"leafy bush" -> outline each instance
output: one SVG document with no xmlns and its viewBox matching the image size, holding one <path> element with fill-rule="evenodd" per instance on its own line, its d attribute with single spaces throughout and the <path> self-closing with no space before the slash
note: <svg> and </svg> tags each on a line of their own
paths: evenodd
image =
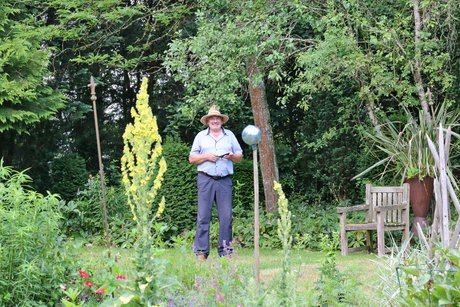
<svg viewBox="0 0 460 307">
<path fill-rule="evenodd" d="M 351 306 L 358 305 L 363 302 L 363 295 L 359 292 L 356 281 L 352 279 L 345 273 L 340 272 L 337 267 L 336 257 L 336 252 L 339 240 L 339 236 L 337 232 L 331 234 L 331 236 L 321 236 L 321 246 L 324 256 L 321 261 L 320 276 L 315 286 L 315 298 L 317 301 L 317 306 Z"/>
<path fill-rule="evenodd" d="M 64 199 L 68 201 L 77 197 L 77 193 L 86 183 L 88 176 L 85 160 L 77 154 L 70 153 L 55 158 L 51 163 L 51 172 L 50 176 L 51 180 L 51 191 L 60 195 Z"/>
<path fill-rule="evenodd" d="M 34 302 L 42 305 L 48 302 L 57 301 L 59 285 L 63 278 L 65 269 L 62 265 L 60 252 L 57 245 L 60 241 L 59 220 L 61 216 L 58 209 L 58 198 L 54 195 L 45 196 L 25 188 L 30 181 L 30 177 L 23 172 L 17 172 L 3 165 L 3 160 L 0 164 L 0 306 L 12 306 L 17 304 L 28 305 Z"/>
<path fill-rule="evenodd" d="M 167 138 L 163 146 L 163 156 L 167 162 L 168 168 L 164 176 L 164 180 L 159 195 L 160 198 L 164 196 L 166 201 L 166 209 L 160 220 L 170 225 L 172 230 L 169 235 L 173 235 L 194 228 L 196 221 L 197 199 L 196 174 L 196 166 L 189 163 L 188 158 L 190 150 L 189 146 L 177 140 L 171 138 Z"/>
<path fill-rule="evenodd" d="M 453 306 L 458 306 L 460 303 L 460 252 L 454 249 L 450 250 L 437 249 L 435 258 L 430 261 L 426 261 L 425 257 L 420 257 L 424 253 L 414 254 L 410 257 L 405 259 L 405 263 L 397 268 L 398 276 L 401 288 L 401 304 L 408 306 L 422 305 L 429 306 L 438 306 L 442 305 Z"/>
<path fill-rule="evenodd" d="M 66 235 L 74 237 L 79 237 L 96 242 L 101 241 L 104 235 L 103 214 L 101 204 L 101 186 L 99 177 L 90 177 L 87 182 L 84 189 L 79 192 L 77 199 L 66 202 L 62 201 L 59 205 L 64 217 L 62 227 Z M 122 187 L 106 187 L 106 203 L 108 216 L 110 239 L 113 244 L 123 247 L 131 247 L 134 241 L 134 223 L 132 218 L 132 214 L 126 201 L 126 196 Z"/>
</svg>

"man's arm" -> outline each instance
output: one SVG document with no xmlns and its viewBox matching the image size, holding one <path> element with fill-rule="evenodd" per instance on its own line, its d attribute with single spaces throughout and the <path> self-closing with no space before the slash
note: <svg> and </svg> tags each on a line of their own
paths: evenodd
<svg viewBox="0 0 460 307">
<path fill-rule="evenodd" d="M 213 153 L 206 153 L 202 154 L 191 154 L 189 157 L 189 162 L 192 164 L 200 164 L 207 161 L 215 162 L 216 161 L 220 158 L 219 157 Z"/>
<path fill-rule="evenodd" d="M 238 163 L 242 161 L 243 157 L 242 153 L 230 153 L 226 155 L 225 154 L 224 158 L 232 161 L 233 162 Z"/>
</svg>

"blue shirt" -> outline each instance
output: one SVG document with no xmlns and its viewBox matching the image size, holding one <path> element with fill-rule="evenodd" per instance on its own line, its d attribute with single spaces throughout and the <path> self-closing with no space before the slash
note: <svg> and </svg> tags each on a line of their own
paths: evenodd
<svg viewBox="0 0 460 307">
<path fill-rule="evenodd" d="M 232 152 L 242 154 L 242 149 L 234 134 L 229 130 L 222 128 L 222 133 L 217 140 L 211 135 L 209 128 L 198 133 L 195 138 L 189 155 L 209 153 L 214 153 L 221 155 Z M 197 170 L 200 172 L 204 172 L 212 176 L 225 176 L 233 174 L 233 163 L 231 160 L 220 158 L 216 162 L 206 161 L 197 166 Z"/>
</svg>

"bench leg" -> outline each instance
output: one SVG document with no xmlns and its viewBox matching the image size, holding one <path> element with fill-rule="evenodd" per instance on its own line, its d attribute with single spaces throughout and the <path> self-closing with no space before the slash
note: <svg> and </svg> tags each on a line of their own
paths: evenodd
<svg viewBox="0 0 460 307">
<path fill-rule="evenodd" d="M 366 232 L 366 244 L 368 247 L 368 252 L 371 253 L 373 249 L 372 235 L 372 231 L 368 230 Z"/>
<path fill-rule="evenodd" d="M 385 255 L 384 233 L 384 229 L 383 218 L 382 214 L 379 212 L 378 212 L 376 218 L 377 216 L 377 240 L 378 256 L 381 257 Z"/>
</svg>

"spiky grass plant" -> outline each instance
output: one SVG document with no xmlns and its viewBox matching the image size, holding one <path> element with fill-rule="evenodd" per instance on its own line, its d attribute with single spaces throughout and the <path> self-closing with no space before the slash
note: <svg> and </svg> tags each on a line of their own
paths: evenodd
<svg viewBox="0 0 460 307">
<path fill-rule="evenodd" d="M 437 129 L 441 123 L 444 128 L 450 126 L 454 127 L 458 126 L 458 122 L 460 117 L 460 113 L 455 110 L 449 110 L 449 107 L 453 109 L 448 102 L 444 102 L 437 109 L 432 111 L 433 122 L 429 124 L 425 121 L 423 113 L 420 110 L 418 118 L 413 116 L 409 110 L 405 108 L 403 121 L 392 121 L 388 118 L 384 116 L 379 120 L 383 123 L 379 127 L 379 132 L 364 131 L 364 137 L 371 143 L 370 153 L 380 158 L 377 162 L 353 178 L 361 177 L 375 168 L 384 166 L 380 175 L 391 174 L 397 179 L 401 180 L 417 177 L 422 180 L 425 177 L 433 177 L 435 174 L 435 162 L 429 149 L 426 136 L 428 136 L 433 140 L 437 138 Z M 456 142 L 452 148 L 450 152 L 454 152 L 458 145 Z M 453 137 L 460 138 L 460 135 L 453 133 Z"/>
</svg>

